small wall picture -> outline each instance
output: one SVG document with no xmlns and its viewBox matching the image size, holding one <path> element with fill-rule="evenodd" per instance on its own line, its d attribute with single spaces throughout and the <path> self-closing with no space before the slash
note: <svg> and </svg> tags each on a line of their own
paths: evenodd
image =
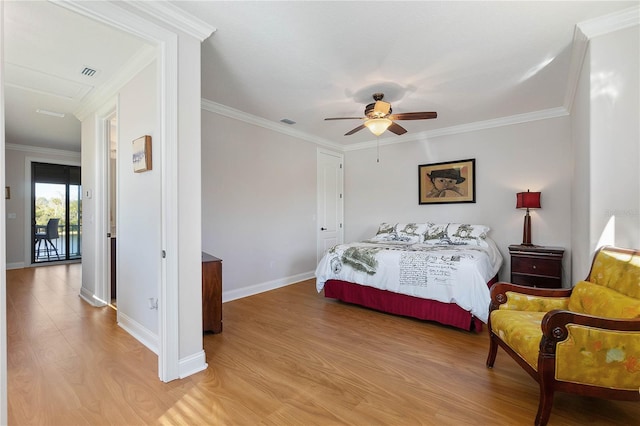
<svg viewBox="0 0 640 426">
<path fill-rule="evenodd" d="M 468 159 L 459 161 L 435 163 L 429 164 L 419 165 L 419 204 L 465 203 L 476 203 L 475 190 L 475 159 Z"/>
<path fill-rule="evenodd" d="M 132 155 L 134 172 L 139 173 L 147 171 L 152 170 L 151 136 L 146 135 L 133 140 L 133 157 Z"/>
<path fill-rule="evenodd" d="M 10 199 L 10 188 L 9 186 L 5 186 L 5 199 Z"/>
</svg>

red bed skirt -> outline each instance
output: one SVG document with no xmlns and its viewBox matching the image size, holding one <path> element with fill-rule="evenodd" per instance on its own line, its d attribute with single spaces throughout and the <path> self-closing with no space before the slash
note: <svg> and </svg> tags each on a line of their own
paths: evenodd
<svg viewBox="0 0 640 426">
<path fill-rule="evenodd" d="M 482 321 L 474 317 L 470 312 L 465 310 L 453 303 L 445 303 L 391 292 L 370 287 L 337 280 L 328 280 L 324 287 L 325 297 L 337 299 L 346 302 L 356 304 L 384 312 L 426 320 L 434 321 L 466 330 L 480 332 L 482 328 Z M 488 284 L 489 287 L 499 279 L 496 275 Z"/>
</svg>

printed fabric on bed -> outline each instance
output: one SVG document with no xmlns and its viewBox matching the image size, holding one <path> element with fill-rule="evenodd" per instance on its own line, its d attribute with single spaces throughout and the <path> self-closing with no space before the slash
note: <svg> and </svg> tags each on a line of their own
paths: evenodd
<svg viewBox="0 0 640 426">
<path fill-rule="evenodd" d="M 440 245 L 444 244 L 461 245 L 474 245 L 486 247 L 485 239 L 490 228 L 484 225 L 455 223 L 439 224 L 429 223 L 426 231 L 424 234 L 424 243 L 430 245 Z"/>
</svg>

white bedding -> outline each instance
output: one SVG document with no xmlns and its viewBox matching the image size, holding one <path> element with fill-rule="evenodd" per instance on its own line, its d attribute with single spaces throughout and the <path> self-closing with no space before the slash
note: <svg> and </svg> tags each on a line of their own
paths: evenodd
<svg viewBox="0 0 640 426">
<path fill-rule="evenodd" d="M 502 257 L 493 241 L 487 237 L 484 245 L 438 245 L 418 243 L 414 244 L 395 241 L 377 242 L 371 240 L 335 246 L 326 252 L 316 268 L 317 288 L 318 292 L 322 291 L 326 281 L 332 279 L 346 281 L 393 292 L 448 303 L 455 303 L 486 323 L 488 318 L 490 295 L 487 284 L 497 273 L 503 261 Z"/>
</svg>

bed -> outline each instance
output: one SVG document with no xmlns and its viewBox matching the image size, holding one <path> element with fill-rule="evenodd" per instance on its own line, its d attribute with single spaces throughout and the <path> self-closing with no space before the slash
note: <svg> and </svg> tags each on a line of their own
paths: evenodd
<svg viewBox="0 0 640 426">
<path fill-rule="evenodd" d="M 483 323 L 487 322 L 490 299 L 489 287 L 496 281 L 503 259 L 495 243 L 487 235 L 489 228 L 485 226 L 453 223 L 440 224 L 430 223 L 404 223 L 392 224 L 382 223 L 374 237 L 364 241 L 338 245 L 327 250 L 316 269 L 316 284 L 318 292 L 324 291 L 325 297 L 332 298 L 385 312 L 432 321 L 466 330 L 481 331 Z"/>
</svg>

